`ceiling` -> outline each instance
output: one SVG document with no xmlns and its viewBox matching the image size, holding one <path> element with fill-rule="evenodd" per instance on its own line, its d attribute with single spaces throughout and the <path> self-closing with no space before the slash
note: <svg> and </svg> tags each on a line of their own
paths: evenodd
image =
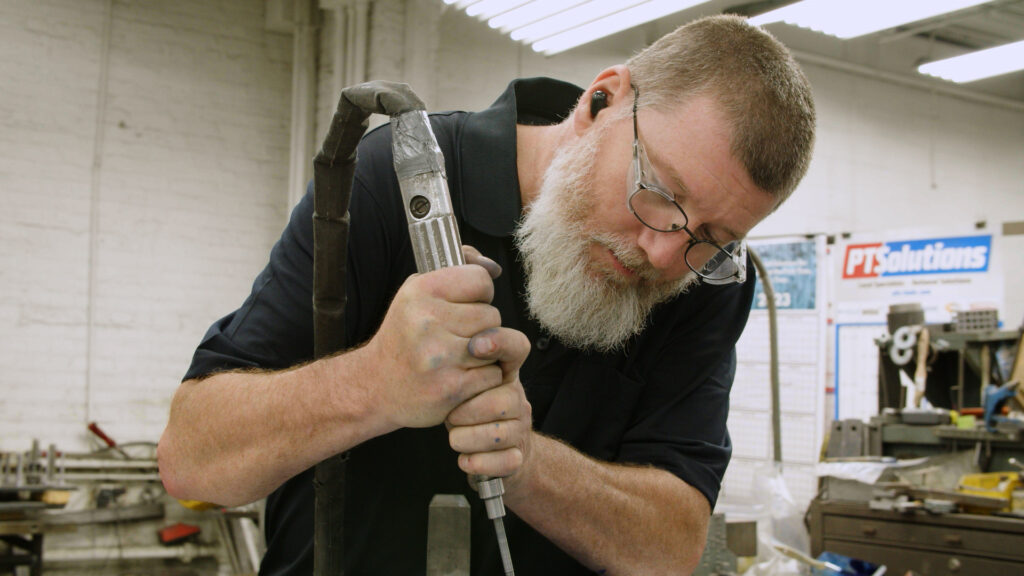
<svg viewBox="0 0 1024 576">
<path fill-rule="evenodd" d="M 1024 39 L 1024 0 L 993 0 L 982 5 L 852 39 L 845 40 L 781 23 L 770 24 L 765 27 L 793 50 L 798 59 L 865 74 L 880 75 L 889 80 L 981 99 L 1024 111 L 1024 71 L 963 84 L 957 84 L 917 73 L 917 66 L 927 62 Z M 651 41 L 675 27 L 700 16 L 724 12 L 753 16 L 792 3 L 794 0 L 713 0 L 645 25 L 646 33 Z M 892 0 L 897 1 L 930 1 L 926 0 Z M 857 0 L 834 0 L 852 2 Z"/>
</svg>

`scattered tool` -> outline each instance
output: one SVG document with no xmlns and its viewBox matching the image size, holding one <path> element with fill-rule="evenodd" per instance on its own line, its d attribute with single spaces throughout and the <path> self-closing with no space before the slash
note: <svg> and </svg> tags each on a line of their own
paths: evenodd
<svg viewBox="0 0 1024 576">
<path fill-rule="evenodd" d="M 130 460 L 131 458 L 117 443 L 102 430 L 96 422 L 89 422 L 87 429 L 91 432 L 105 444 L 110 449 L 115 451 L 126 459 Z"/>
<path fill-rule="evenodd" d="M 1001 415 L 1003 408 L 1017 392 L 1017 382 L 1012 381 L 1001 386 L 992 385 L 988 385 L 985 390 L 984 403 L 984 418 L 986 427 L 989 432 L 996 432 L 998 422 L 1012 422 L 1012 420 L 1006 417 Z"/>
<path fill-rule="evenodd" d="M 200 527 L 182 523 L 177 523 L 164 528 L 158 531 L 159 541 L 164 545 L 171 545 L 180 544 L 195 536 L 201 532 Z"/>
</svg>

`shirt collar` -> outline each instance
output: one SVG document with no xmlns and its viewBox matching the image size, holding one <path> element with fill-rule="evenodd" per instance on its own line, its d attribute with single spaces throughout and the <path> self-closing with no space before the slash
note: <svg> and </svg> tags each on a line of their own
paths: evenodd
<svg viewBox="0 0 1024 576">
<path fill-rule="evenodd" d="M 460 147 L 460 170 L 464 220 L 475 229 L 490 236 L 503 237 L 512 235 L 521 212 L 521 198 L 516 160 L 516 124 L 543 125 L 557 124 L 567 117 L 584 91 L 575 85 L 548 78 L 527 78 L 512 81 L 503 94 L 487 109 L 470 115 L 464 126 Z"/>
</svg>

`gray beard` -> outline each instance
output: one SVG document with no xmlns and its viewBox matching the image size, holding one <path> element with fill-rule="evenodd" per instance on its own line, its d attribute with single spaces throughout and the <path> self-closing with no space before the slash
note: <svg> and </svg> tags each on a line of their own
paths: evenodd
<svg viewBox="0 0 1024 576">
<path fill-rule="evenodd" d="M 577 143 L 560 148 L 546 172 L 537 196 L 528 208 L 516 231 L 516 241 L 526 276 L 527 301 L 530 314 L 547 331 L 569 347 L 605 353 L 618 350 L 646 327 L 652 309 L 658 304 L 685 292 L 698 280 L 692 272 L 677 281 L 667 283 L 659 280 L 659 273 L 651 267 L 640 249 L 620 236 L 589 231 L 586 224 L 594 198 L 590 173 L 605 126 L 589 133 Z M 608 249 L 637 276 L 631 282 L 616 271 L 600 270 L 591 259 L 589 248 L 595 243 Z"/>
</svg>

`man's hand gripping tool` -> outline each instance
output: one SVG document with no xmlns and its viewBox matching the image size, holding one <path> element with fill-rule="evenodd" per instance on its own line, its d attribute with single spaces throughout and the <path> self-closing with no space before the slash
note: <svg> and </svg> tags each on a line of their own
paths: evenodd
<svg viewBox="0 0 1024 576">
<path fill-rule="evenodd" d="M 418 271 L 424 273 L 444 267 L 465 264 L 460 235 L 454 216 L 444 168 L 444 158 L 433 134 L 425 110 L 415 110 L 392 116 L 394 164 L 402 194 Z M 488 516 L 494 522 L 500 554 L 506 576 L 514 576 L 503 520 L 505 509 L 502 497 L 504 490 L 502 479 L 474 476 L 479 495 L 483 499 Z"/>
</svg>

